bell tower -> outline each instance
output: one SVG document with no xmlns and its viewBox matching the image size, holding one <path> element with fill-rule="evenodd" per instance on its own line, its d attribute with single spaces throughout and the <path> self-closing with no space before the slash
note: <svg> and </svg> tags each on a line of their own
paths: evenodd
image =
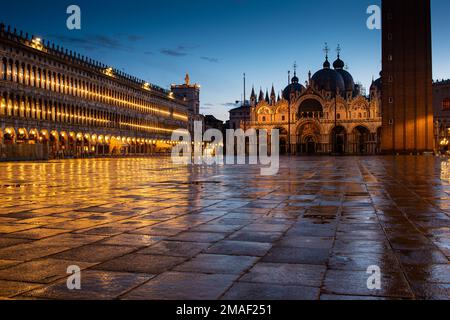
<svg viewBox="0 0 450 320">
<path fill-rule="evenodd" d="M 430 0 L 382 0 L 382 109 L 383 123 L 381 148 L 383 153 L 419 154 L 433 150 L 433 116 L 432 93 L 432 70 L 431 19 Z"/>
<path fill-rule="evenodd" d="M 189 74 L 186 74 L 185 79 L 185 83 L 181 85 L 172 85 L 171 90 L 175 95 L 179 99 L 187 102 L 190 111 L 192 115 L 200 115 L 200 85 L 196 84 L 191 84 L 191 82 Z"/>
</svg>

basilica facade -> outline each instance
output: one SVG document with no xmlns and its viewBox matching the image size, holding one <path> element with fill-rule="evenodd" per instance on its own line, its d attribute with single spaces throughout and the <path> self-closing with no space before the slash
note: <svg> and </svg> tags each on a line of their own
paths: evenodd
<svg viewBox="0 0 450 320">
<path fill-rule="evenodd" d="M 295 72 L 288 86 L 277 96 L 273 87 L 270 95 L 261 91 L 258 98 L 253 88 L 248 108 L 250 115 L 249 120 L 243 120 L 246 128 L 263 129 L 267 130 L 278 129 L 280 133 L 280 152 L 295 154 L 376 154 L 380 152 L 381 134 L 381 78 L 373 82 L 368 96 L 362 93 L 361 86 L 355 83 L 351 74 L 344 69 L 345 65 L 339 54 L 336 61 L 331 65 L 327 55 L 322 69 L 313 74 L 309 73 L 308 80 L 305 85 L 301 84 Z"/>
</svg>

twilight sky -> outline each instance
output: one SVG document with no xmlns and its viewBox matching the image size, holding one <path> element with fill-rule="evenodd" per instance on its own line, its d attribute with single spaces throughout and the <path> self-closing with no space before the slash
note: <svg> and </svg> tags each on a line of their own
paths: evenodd
<svg viewBox="0 0 450 320">
<path fill-rule="evenodd" d="M 302 82 L 306 81 L 308 70 L 314 72 L 321 68 L 324 58 L 323 48 L 326 41 L 331 49 L 330 60 L 334 61 L 336 55 L 335 48 L 339 43 L 342 48 L 341 56 L 356 80 L 368 88 L 373 76 L 377 77 L 381 67 L 381 35 L 379 30 L 369 30 L 366 26 L 368 5 L 379 5 L 381 0 L 347 0 L 343 1 L 323 0 L 310 1 L 290 0 L 275 1 L 259 0 L 131 0 L 125 1 L 87 0 L 17 0 L 8 2 L 5 10 L 0 10 L 0 20 L 17 28 L 56 43 L 145 80 L 166 88 L 172 83 L 182 83 L 186 72 L 190 73 L 192 81 L 201 84 L 201 112 L 214 115 L 222 120 L 228 120 L 228 110 L 234 107 L 234 102 L 242 99 L 242 73 L 247 73 L 247 96 L 254 84 L 256 91 L 270 89 L 273 83 L 278 92 L 287 85 L 287 73 L 297 61 L 298 75 Z M 450 26 L 447 15 L 450 10 L 450 2 L 446 0 L 432 0 L 434 79 L 450 78 Z M 72 4 L 80 5 L 82 13 L 82 30 L 69 31 L 66 27 L 66 8 Z"/>
</svg>

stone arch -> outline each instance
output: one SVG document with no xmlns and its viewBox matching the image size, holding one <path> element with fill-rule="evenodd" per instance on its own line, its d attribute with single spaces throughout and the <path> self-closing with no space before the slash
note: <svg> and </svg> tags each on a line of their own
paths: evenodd
<svg viewBox="0 0 450 320">
<path fill-rule="evenodd" d="M 352 153 L 359 154 L 368 154 L 370 151 L 370 146 L 369 146 L 371 139 L 371 133 L 369 129 L 365 126 L 363 125 L 356 125 L 351 132 L 350 141 L 350 148 L 352 149 Z"/>
<path fill-rule="evenodd" d="M 312 121 L 308 121 L 302 123 L 298 126 L 296 131 L 297 133 L 297 153 L 304 154 L 314 154 L 320 151 L 320 143 L 321 131 L 319 126 L 316 122 Z"/>
<path fill-rule="evenodd" d="M 50 141 L 53 145 L 54 142 L 55 144 L 60 141 L 60 136 L 57 130 L 54 130 L 50 132 L 50 136 L 49 137 Z"/>
<path fill-rule="evenodd" d="M 273 129 L 275 130 L 279 130 L 279 140 L 280 154 L 287 154 L 288 152 L 288 145 L 289 141 L 288 132 L 285 127 L 277 127 Z"/>
<path fill-rule="evenodd" d="M 17 134 L 16 141 L 18 143 L 26 143 L 28 139 L 28 132 L 26 128 L 20 128 L 17 130 Z"/>
<path fill-rule="evenodd" d="M 8 97 L 6 92 L 2 94 L 0 98 L 0 115 L 6 115 L 7 113 L 7 103 Z"/>
<path fill-rule="evenodd" d="M 66 152 L 69 147 L 69 136 L 67 132 L 63 131 L 59 133 L 59 146 L 62 151 Z"/>
<path fill-rule="evenodd" d="M 321 109 L 317 111 L 323 113 L 324 108 L 326 104 L 326 101 L 319 96 L 315 94 L 306 94 L 302 96 L 295 102 L 291 111 L 292 113 L 297 115 L 297 117 L 303 113 L 301 112 L 306 113 L 311 112 L 309 109 L 301 110 L 301 107 L 306 107 L 313 103 L 312 101 L 317 101 L 313 104 L 319 103 L 317 105 L 317 107 L 320 103 Z"/>
<path fill-rule="evenodd" d="M 14 144 L 16 140 L 16 132 L 14 128 L 12 127 L 7 127 L 4 129 L 3 138 L 4 144 Z"/>
<path fill-rule="evenodd" d="M 332 147 L 332 153 L 337 154 L 342 154 L 346 153 L 347 147 L 347 130 L 344 126 L 340 125 L 337 126 L 332 128 L 330 135 L 330 143 Z"/>
<path fill-rule="evenodd" d="M 48 143 L 50 137 L 49 136 L 48 130 L 44 129 L 40 131 L 39 136 L 39 140 L 40 142 L 45 144 Z"/>
<path fill-rule="evenodd" d="M 29 131 L 29 137 L 28 139 L 29 143 L 38 143 L 39 141 L 39 131 L 35 128 L 34 128 Z"/>
</svg>

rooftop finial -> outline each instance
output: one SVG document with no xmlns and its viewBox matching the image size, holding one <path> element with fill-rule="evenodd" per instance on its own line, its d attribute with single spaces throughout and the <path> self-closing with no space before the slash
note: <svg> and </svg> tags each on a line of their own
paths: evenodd
<svg viewBox="0 0 450 320">
<path fill-rule="evenodd" d="M 339 43 L 336 50 L 338 58 L 340 58 L 340 54 L 342 50 L 340 45 Z"/>
<path fill-rule="evenodd" d="M 328 55 L 330 50 L 327 41 L 325 44 L 324 51 L 326 56 L 326 60 L 328 60 Z"/>
<path fill-rule="evenodd" d="M 185 83 L 188 87 L 190 84 L 190 77 L 188 73 L 186 73 L 185 82 Z"/>
<path fill-rule="evenodd" d="M 294 70 L 294 76 L 296 76 L 297 67 L 297 63 L 295 61 L 293 66 Z"/>
</svg>

